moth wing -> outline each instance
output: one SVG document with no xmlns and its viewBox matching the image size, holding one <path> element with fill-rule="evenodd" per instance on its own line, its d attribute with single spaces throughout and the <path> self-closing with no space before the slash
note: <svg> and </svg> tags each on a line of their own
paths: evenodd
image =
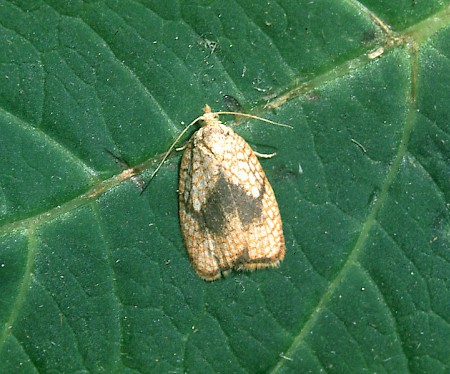
<svg viewBox="0 0 450 374">
<path fill-rule="evenodd" d="M 180 219 L 183 230 L 183 235 L 190 259 L 196 273 L 203 279 L 210 281 L 220 278 L 221 272 L 217 259 L 211 248 L 214 248 L 213 239 L 209 233 L 202 230 L 197 219 L 194 218 L 193 215 L 185 211 L 180 211 Z"/>
<path fill-rule="evenodd" d="M 234 184 L 243 188 L 247 198 L 237 195 L 235 205 L 242 227 L 241 231 L 231 228 L 231 236 L 233 232 L 238 236 L 245 237 L 246 246 L 234 264 L 235 268 L 251 270 L 264 267 L 277 266 L 283 260 L 285 252 L 285 245 L 281 219 L 277 202 L 272 188 L 254 152 L 245 140 L 233 132 L 234 147 L 240 151 L 232 157 L 233 165 L 227 169 L 226 177 Z M 242 205 L 239 200 L 243 201 Z"/>
<path fill-rule="evenodd" d="M 221 274 L 217 258 L 213 250 L 214 246 L 214 240 L 209 232 L 205 227 L 205 223 L 199 212 L 204 202 L 202 198 L 205 192 L 204 189 L 203 170 L 197 166 L 202 165 L 202 155 L 197 152 L 193 152 L 193 138 L 187 145 L 184 151 L 180 166 L 179 189 L 179 210 L 180 222 L 183 236 L 191 262 L 197 274 L 204 279 L 210 281 L 220 278 Z"/>
<path fill-rule="evenodd" d="M 251 270 L 264 267 L 277 266 L 284 256 L 285 247 L 280 215 L 273 191 L 256 156 L 244 139 L 227 127 L 227 136 L 219 160 L 209 150 L 213 147 L 194 147 L 192 138 L 185 149 L 181 163 L 179 192 L 180 220 L 184 239 L 194 268 L 198 275 L 207 280 L 214 280 L 234 268 Z"/>
</svg>

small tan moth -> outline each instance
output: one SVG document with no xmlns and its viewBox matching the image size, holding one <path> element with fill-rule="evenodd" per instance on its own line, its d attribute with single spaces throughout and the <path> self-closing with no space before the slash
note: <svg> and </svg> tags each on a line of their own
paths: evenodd
<svg viewBox="0 0 450 374">
<path fill-rule="evenodd" d="M 231 112 L 212 112 L 208 104 L 204 109 L 204 114 L 191 123 L 186 129 L 198 121 L 203 121 L 203 126 L 191 137 L 186 146 L 181 161 L 179 184 L 179 213 L 182 232 L 192 264 L 197 275 L 210 282 L 230 273 L 231 269 L 242 270 L 251 270 L 268 267 L 277 267 L 285 254 L 285 245 L 281 219 L 274 193 L 254 152 L 244 139 L 238 135 L 230 128 L 222 124 L 218 118 L 218 114 L 236 114 L 254 118 L 259 117 Z M 184 130 L 169 150 L 167 155 L 185 131 Z"/>
</svg>

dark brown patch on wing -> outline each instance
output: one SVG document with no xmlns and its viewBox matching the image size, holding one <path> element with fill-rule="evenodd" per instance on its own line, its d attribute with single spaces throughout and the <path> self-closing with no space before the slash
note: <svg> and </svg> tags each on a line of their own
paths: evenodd
<svg viewBox="0 0 450 374">
<path fill-rule="evenodd" d="M 210 193 L 204 208 L 200 214 L 203 218 L 203 221 L 207 229 L 216 234 L 225 234 L 226 232 L 228 219 L 233 213 L 237 212 L 241 222 L 244 226 L 248 226 L 255 220 L 260 219 L 262 210 L 262 194 L 256 199 L 249 195 L 242 187 L 230 183 L 221 175 Z"/>
</svg>

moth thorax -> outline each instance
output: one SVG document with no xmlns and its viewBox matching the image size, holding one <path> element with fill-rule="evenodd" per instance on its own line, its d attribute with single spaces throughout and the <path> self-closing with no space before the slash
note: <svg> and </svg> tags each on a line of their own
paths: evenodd
<svg viewBox="0 0 450 374">
<path fill-rule="evenodd" d="M 221 124 L 217 126 L 207 126 L 200 129 L 202 142 L 213 154 L 217 155 L 223 152 L 227 148 L 230 141 L 231 141 L 230 136 L 232 130 L 224 125 Z"/>
<path fill-rule="evenodd" d="M 212 126 L 221 124 L 221 122 L 219 119 L 217 114 L 212 112 L 205 112 L 201 117 L 202 122 L 202 126 L 207 126 L 212 125 Z"/>
</svg>

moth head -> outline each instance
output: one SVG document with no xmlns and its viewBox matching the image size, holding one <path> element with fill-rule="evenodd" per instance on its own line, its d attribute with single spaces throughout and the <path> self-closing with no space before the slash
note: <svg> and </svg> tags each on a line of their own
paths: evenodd
<svg viewBox="0 0 450 374">
<path fill-rule="evenodd" d="M 218 113 L 216 112 L 212 112 L 211 108 L 207 103 L 203 109 L 204 113 L 200 118 L 203 122 L 203 126 L 212 125 L 218 124 L 222 122 L 219 121 Z"/>
</svg>

